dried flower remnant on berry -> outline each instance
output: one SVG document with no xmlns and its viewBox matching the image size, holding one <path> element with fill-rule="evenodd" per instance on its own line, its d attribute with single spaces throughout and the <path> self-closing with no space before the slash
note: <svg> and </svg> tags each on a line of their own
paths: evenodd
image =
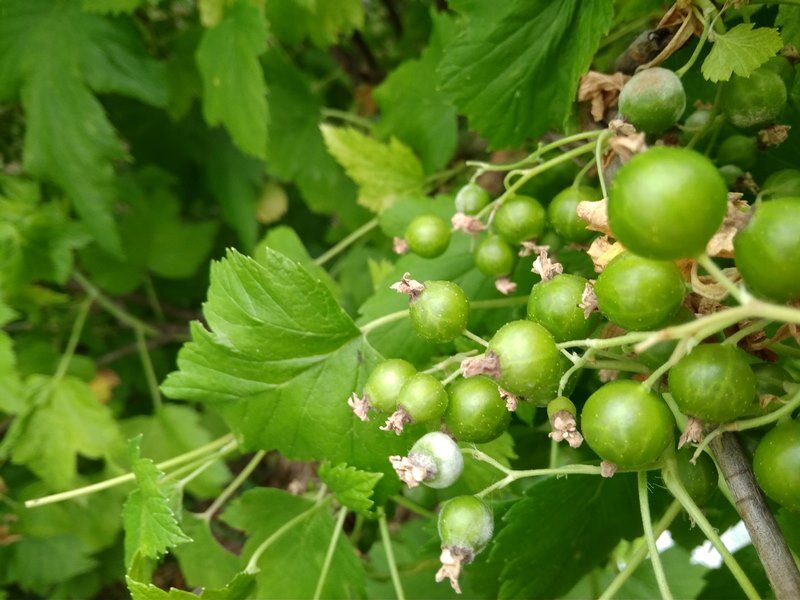
<svg viewBox="0 0 800 600">
<path fill-rule="evenodd" d="M 451 220 L 451 224 L 454 230 L 459 230 L 471 235 L 476 235 L 486 228 L 482 221 L 474 217 L 473 217 L 460 212 L 454 214 Z"/>
<path fill-rule="evenodd" d="M 458 582 L 462 565 L 471 563 L 475 555 L 466 548 L 444 546 L 440 555 L 441 566 L 435 576 L 435 581 L 440 582 L 447 578 L 449 579 L 452 589 L 458 594 L 462 593 Z"/>
<path fill-rule="evenodd" d="M 590 112 L 595 122 L 602 120 L 609 108 L 616 106 L 620 92 L 625 83 L 630 77 L 620 72 L 616 72 L 611 75 L 595 71 L 590 71 L 581 77 L 578 92 L 578 102 L 589 101 L 591 106 Z"/>
<path fill-rule="evenodd" d="M 495 280 L 495 287 L 500 293 L 504 295 L 508 295 L 514 293 L 517 289 L 517 284 L 509 279 L 508 277 L 500 277 Z"/>
<path fill-rule="evenodd" d="M 558 262 L 551 260 L 546 249 L 540 249 L 537 257 L 532 266 L 531 271 L 537 274 L 541 277 L 542 281 L 546 281 L 551 279 L 556 275 L 563 273 L 563 266 Z"/>
<path fill-rule="evenodd" d="M 388 417 L 384 425 L 378 428 L 383 431 L 394 431 L 396 435 L 400 435 L 403 431 L 405 423 L 411 423 L 412 419 L 408 412 L 400 405 L 395 412 Z"/>
<path fill-rule="evenodd" d="M 479 375 L 486 375 L 493 378 L 499 378 L 500 374 L 499 357 L 493 352 L 489 351 L 482 355 L 465 359 L 461 362 L 460 367 L 463 377 L 467 378 Z"/>
<path fill-rule="evenodd" d="M 395 283 L 390 286 L 390 289 L 402 294 L 408 295 L 411 302 L 418 297 L 425 288 L 425 286 L 420 282 L 410 278 L 410 273 L 406 272 L 400 281 Z"/>
<path fill-rule="evenodd" d="M 608 219 L 608 199 L 604 199 L 597 201 L 583 201 L 579 202 L 576 208 L 576 213 L 579 218 L 586 222 L 586 229 L 603 233 L 611 236 L 611 231 Z"/>
<path fill-rule="evenodd" d="M 501 387 L 497 387 L 501 398 L 505 401 L 507 410 L 510 412 L 515 412 L 517 409 L 519 400 L 517 396 L 508 391 Z"/>
<path fill-rule="evenodd" d="M 575 415 L 566 410 L 560 410 L 553 414 L 550 418 L 552 430 L 548 435 L 551 439 L 557 442 L 564 440 L 573 448 L 577 448 L 583 443 L 583 437 L 577 429 L 577 423 Z"/>
<path fill-rule="evenodd" d="M 600 473 L 602 477 L 607 478 L 613 477 L 616 472 L 618 468 L 616 464 L 603 460 L 600 464 Z"/>
<path fill-rule="evenodd" d="M 582 292 L 581 301 L 577 306 L 583 310 L 584 319 L 589 319 L 592 313 L 598 309 L 598 301 L 592 283 L 587 281 Z"/>
<path fill-rule="evenodd" d="M 348 400 L 347 402 L 355 415 L 362 421 L 369 421 L 369 412 L 372 408 L 365 395 L 360 397 L 354 392 Z"/>
<path fill-rule="evenodd" d="M 680 449 L 687 443 L 694 443 L 696 444 L 701 442 L 703 438 L 703 432 L 704 426 L 703 422 L 693 417 L 689 417 L 685 427 L 679 439 L 677 448 Z"/>
<path fill-rule="evenodd" d="M 406 484 L 409 488 L 414 488 L 420 485 L 422 482 L 435 476 L 436 472 L 436 467 L 433 460 L 425 455 L 413 453 L 406 457 L 397 455 L 390 456 L 389 459 L 400 480 Z"/>
<path fill-rule="evenodd" d="M 403 255 L 409 252 L 409 244 L 404 238 L 395 236 L 393 239 L 392 245 L 392 249 L 394 253 L 399 255 Z"/>
</svg>

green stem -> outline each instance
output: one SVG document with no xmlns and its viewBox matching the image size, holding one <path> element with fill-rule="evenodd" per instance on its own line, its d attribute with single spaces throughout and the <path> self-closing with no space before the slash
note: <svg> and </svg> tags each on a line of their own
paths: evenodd
<svg viewBox="0 0 800 600">
<path fill-rule="evenodd" d="M 743 339 L 752 334 L 762 330 L 769 325 L 770 321 L 763 319 L 762 320 L 758 320 L 739 330 L 735 333 L 727 337 L 722 343 L 728 345 L 735 346 Z"/>
<path fill-rule="evenodd" d="M 586 175 L 589 171 L 595 165 L 595 161 L 589 160 L 580 170 L 575 177 L 571 186 L 576 189 L 580 187 Z"/>
<path fill-rule="evenodd" d="M 488 341 L 477 335 L 465 329 L 462 333 L 463 336 L 480 345 L 484 347 L 488 347 L 489 345 Z"/>
<path fill-rule="evenodd" d="M 465 359 L 474 356 L 479 353 L 477 350 L 472 350 L 463 352 L 450 356 L 443 360 L 420 372 L 422 373 L 431 374 L 444 370 L 453 363 L 460 363 Z"/>
<path fill-rule="evenodd" d="M 135 477 L 133 473 L 129 473 L 83 487 L 51 495 L 25 501 L 25 508 L 32 508 L 88 495 L 129 482 L 134 481 Z M 227 434 L 201 447 L 157 464 L 157 468 L 162 471 L 192 461 L 198 457 L 212 453 L 234 440 L 233 434 Z"/>
<path fill-rule="evenodd" d="M 281 537 L 299 523 L 310 516 L 328 503 L 332 497 L 330 496 L 320 499 L 307 509 L 285 523 L 275 531 L 257 547 L 246 566 L 244 572 L 248 574 L 255 574 L 259 572 L 258 562 L 266 550 Z"/>
<path fill-rule="evenodd" d="M 668 360 L 654 370 L 648 378 L 642 384 L 645 389 L 650 390 L 655 383 L 659 381 L 662 376 L 670 369 L 682 358 L 686 351 L 687 343 L 693 338 L 687 337 L 681 339 L 673 350 Z"/>
<path fill-rule="evenodd" d="M 700 509 L 696 505 L 683 486 L 677 474 L 677 467 L 674 456 L 667 458 L 666 465 L 662 473 L 663 479 L 669 490 L 681 504 L 693 521 L 697 524 L 714 547 L 720 554 L 727 567 L 746 595 L 751 600 L 759 600 L 760 596 L 739 564 L 723 543 L 719 536 Z"/>
<path fill-rule="evenodd" d="M 413 512 L 423 517 L 430 519 L 436 518 L 436 514 L 433 512 L 423 507 L 417 503 L 399 494 L 397 494 L 391 497 L 391 500 L 397 504 L 404 507 Z"/>
<path fill-rule="evenodd" d="M 158 298 L 151 278 L 149 274 L 145 274 L 143 281 L 143 284 L 146 296 L 156 317 L 159 322 L 163 322 L 165 318 L 161 305 Z"/>
<path fill-rule="evenodd" d="M 235 492 L 249 477 L 255 469 L 261 462 L 266 454 L 266 451 L 258 451 L 251 459 L 248 463 L 206 510 L 199 517 L 209 523 L 213 516 L 230 498 Z"/>
<path fill-rule="evenodd" d="M 158 383 L 142 329 L 138 326 L 134 328 L 137 347 L 151 398 L 153 403 L 154 412 L 159 412 L 162 407 L 162 399 Z"/>
<path fill-rule="evenodd" d="M 645 365 L 633 360 L 591 360 L 583 367 L 585 368 L 598 370 L 600 369 L 604 369 L 637 373 L 646 373 L 650 371 Z"/>
<path fill-rule="evenodd" d="M 596 141 L 595 149 L 595 162 L 603 198 L 607 199 L 608 195 L 603 170 L 602 158 L 605 142 L 611 135 L 613 135 L 611 131 L 606 130 Z"/>
<path fill-rule="evenodd" d="M 585 363 L 591 359 L 594 353 L 594 349 L 588 349 L 583 355 L 574 360 L 571 356 L 567 356 L 573 363 L 562 376 L 559 383 L 558 396 L 561 396 L 572 375 L 581 369 L 585 364 Z"/>
<path fill-rule="evenodd" d="M 382 512 L 379 517 L 379 527 L 388 565 L 397 600 L 405 600 L 405 596 L 396 563 L 392 543 L 388 529 L 385 513 Z"/>
<path fill-rule="evenodd" d="M 618 592 L 624 584 L 634 573 L 647 556 L 648 552 L 648 545 L 645 541 L 641 540 L 627 561 L 624 569 L 620 571 L 605 591 L 599 596 L 598 600 L 610 600 L 618 596 Z M 654 527 L 653 535 L 656 539 L 667 530 L 676 517 L 683 510 L 680 502 L 674 500 L 662 517 Z"/>
<path fill-rule="evenodd" d="M 681 79 L 686 73 L 695 63 L 699 57 L 702 49 L 706 42 L 709 34 L 710 26 L 708 18 L 704 16 L 704 22 L 703 31 L 697 44 L 692 54 L 687 62 L 674 73 Z"/>
<path fill-rule="evenodd" d="M 589 465 L 576 464 L 555 468 L 549 468 L 528 470 L 508 471 L 505 477 L 477 493 L 476 497 L 482 498 L 493 492 L 506 487 L 517 480 L 531 477 L 550 476 L 583 475 L 600 475 L 601 471 L 600 467 Z"/>
<path fill-rule="evenodd" d="M 85 277 L 81 273 L 74 271 L 72 275 L 73 279 L 91 296 L 95 299 L 100 306 L 122 323 L 134 329 L 138 327 L 145 333 L 150 336 L 155 336 L 159 334 L 158 330 L 139 319 L 118 306 L 106 296 Z"/>
<path fill-rule="evenodd" d="M 373 124 L 370 120 L 348 112 L 337 109 L 324 107 L 320 111 L 323 118 L 337 119 L 348 123 L 356 125 L 370 131 L 373 129 Z"/>
<path fill-rule="evenodd" d="M 51 381 L 51 387 L 59 381 L 65 376 L 78 344 L 84 328 L 89 311 L 95 299 L 91 292 L 88 296 L 80 305 L 72 327 L 68 341 Z"/>
<path fill-rule="evenodd" d="M 223 458 L 238 448 L 238 443 L 235 441 L 231 441 L 220 449 L 209 455 L 198 458 L 186 464 L 176 468 L 175 470 L 165 475 L 164 480 L 169 481 L 178 481 L 178 483 L 184 485 L 210 466 L 215 461 Z M 184 477 L 185 473 L 189 475 Z"/>
<path fill-rule="evenodd" d="M 319 600 L 327 578 L 338 541 L 343 528 L 344 522 L 347 515 L 347 511 L 343 506 L 339 511 L 334 531 L 329 544 L 313 597 L 313 600 Z"/>
<path fill-rule="evenodd" d="M 637 475 L 640 511 L 648 550 L 661 597 L 666 600 L 672 600 L 672 595 L 669 588 L 656 544 L 656 538 L 653 531 L 648 497 L 647 480 L 647 471 L 639 471 Z"/>
<path fill-rule="evenodd" d="M 408 309 L 402 310 L 387 314 L 368 322 L 360 327 L 361 334 L 366 336 L 372 331 L 389 323 L 408 317 L 409 311 Z"/>
<path fill-rule="evenodd" d="M 314 260 L 314 264 L 320 266 L 324 264 L 336 256 L 360 238 L 378 226 L 379 222 L 377 217 L 368 221 L 348 235 L 335 245 Z"/>
</svg>

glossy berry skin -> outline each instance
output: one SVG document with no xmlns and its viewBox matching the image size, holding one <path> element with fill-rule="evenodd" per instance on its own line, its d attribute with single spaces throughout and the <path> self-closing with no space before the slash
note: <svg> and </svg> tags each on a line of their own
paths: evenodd
<svg viewBox="0 0 800 600">
<path fill-rule="evenodd" d="M 442 343 L 449 342 L 460 336 L 466 327 L 469 311 L 469 301 L 465 293 L 457 284 L 447 281 L 427 281 L 423 283 L 425 288 L 415 299 L 411 301 L 409 309 L 412 326 L 419 336 L 428 341 Z"/>
<path fill-rule="evenodd" d="M 669 389 L 676 403 L 683 413 L 701 420 L 717 423 L 722 423 L 734 420 L 748 413 L 756 393 L 756 381 L 755 376 L 745 357 L 745 353 L 731 344 L 700 344 L 677 363 L 669 372 Z"/>
<path fill-rule="evenodd" d="M 450 436 L 435 430 L 424 435 L 414 444 L 407 455 L 415 464 L 433 465 L 433 476 L 421 482 L 434 489 L 441 489 L 451 486 L 460 476 L 464 468 L 463 456 L 460 449 Z"/>
<path fill-rule="evenodd" d="M 744 229 L 739 232 L 734 239 L 735 263 L 748 288 L 756 294 L 780 302 L 784 302 L 800 298 L 800 197 L 782 198 L 762 203 L 755 208 L 754 214 Z"/>
<path fill-rule="evenodd" d="M 720 165 L 724 165 L 733 164 L 745 170 L 752 168 L 757 162 L 758 155 L 757 142 L 754 137 L 736 134 L 729 137 L 722 141 L 717 149 L 716 162 Z"/>
<path fill-rule="evenodd" d="M 491 540 L 493 532 L 493 516 L 490 508 L 481 500 L 474 496 L 465 495 L 452 498 L 442 505 L 438 518 L 438 532 L 443 547 L 458 548 L 466 551 L 467 556 L 473 556 L 479 553 Z"/>
<path fill-rule="evenodd" d="M 696 256 L 703 252 L 709 240 L 721 224 L 727 208 L 727 186 L 715 166 L 708 158 L 690 149 L 674 147 L 655 147 L 635 156 L 618 171 L 612 183 L 608 206 L 609 225 L 615 237 L 629 250 L 643 257 L 659 260 L 670 260 Z"/>
<path fill-rule="evenodd" d="M 547 403 L 547 414 L 549 419 L 555 414 L 562 411 L 566 411 L 572 415 L 577 417 L 577 410 L 573 402 L 568 397 L 560 396 Z"/>
<path fill-rule="evenodd" d="M 682 82 L 672 71 L 659 67 L 654 67 L 636 73 L 624 86 L 619 97 L 619 109 L 621 114 L 640 131 L 657 134 L 673 126 L 683 114 L 686 104 L 686 97 Z"/>
<path fill-rule="evenodd" d="M 510 419 L 510 414 L 501 396 L 496 382 L 484 376 L 476 376 L 458 381 L 449 389 L 449 402 L 445 417 L 447 429 L 461 442 L 476 443 L 484 443 L 494 440 L 507 430 Z"/>
<path fill-rule="evenodd" d="M 597 189 L 587 186 L 576 187 L 572 186 L 562 191 L 553 198 L 547 209 L 548 218 L 553 227 L 562 239 L 568 242 L 582 243 L 590 241 L 596 232 L 586 229 L 586 222 L 578 217 L 576 209 L 580 201 L 596 201 L 602 199 L 602 193 Z"/>
<path fill-rule="evenodd" d="M 527 318 L 545 327 L 557 342 L 587 338 L 599 323 L 601 316 L 595 312 L 585 319 L 583 309 L 579 307 L 585 287 L 588 282 L 585 278 L 567 273 L 557 275 L 549 280 L 539 282 L 533 286 L 529 298 L 527 308 Z"/>
<path fill-rule="evenodd" d="M 676 452 L 676 463 L 678 478 L 692 499 L 699 507 L 708 503 L 714 495 L 718 486 L 718 472 L 712 459 L 705 453 L 700 453 L 694 465 L 690 461 L 694 453 L 694 448 L 686 446 Z"/>
<path fill-rule="evenodd" d="M 638 382 L 627 380 L 619 380 L 605 384 L 588 398 L 581 413 L 581 431 L 590 448 L 603 459 L 625 469 L 637 469 L 655 462 L 673 442 L 674 420 L 665 402 L 660 398 L 647 390 Z"/>
<path fill-rule="evenodd" d="M 680 271 L 674 263 L 645 259 L 629 252 L 623 252 L 611 261 L 597 279 L 594 288 L 600 310 L 604 316 L 620 327 L 634 331 L 643 331 L 655 328 L 671 318 L 678 310 L 684 297 L 685 287 Z"/>
<path fill-rule="evenodd" d="M 370 373 L 364 387 L 364 393 L 373 407 L 385 413 L 392 413 L 396 408 L 401 389 L 409 379 L 417 373 L 416 368 L 408 362 L 402 359 L 387 359 L 378 364 Z"/>
<path fill-rule="evenodd" d="M 515 395 L 523 397 L 538 404 L 545 404 L 556 396 L 561 375 L 561 355 L 552 336 L 543 326 L 528 320 L 519 320 L 507 323 L 497 331 L 490 341 L 486 352 L 496 354 L 499 360 L 500 375 L 499 380 L 500 386 Z"/>
<path fill-rule="evenodd" d="M 474 256 L 477 268 L 485 275 L 492 277 L 501 277 L 509 275 L 513 269 L 516 258 L 515 254 L 511 247 L 505 239 L 498 235 L 490 235 L 480 241 L 476 248 Z"/>
<path fill-rule="evenodd" d="M 783 169 L 773 173 L 765 180 L 760 193 L 762 199 L 774 199 L 788 197 L 800 197 L 800 170 L 792 169 Z"/>
<path fill-rule="evenodd" d="M 759 485 L 766 494 L 785 508 L 792 511 L 800 511 L 800 420 L 791 420 L 778 425 L 768 432 L 761 441 L 756 449 L 753 461 L 754 472 Z"/>
<path fill-rule="evenodd" d="M 423 373 L 417 373 L 407 380 L 400 391 L 397 402 L 411 417 L 414 423 L 423 423 L 440 419 L 444 415 L 448 401 L 448 395 L 442 383 L 431 374 Z"/>
<path fill-rule="evenodd" d="M 771 69 L 759 68 L 746 78 L 734 75 L 725 87 L 722 102 L 723 113 L 729 122 L 735 126 L 744 129 L 751 129 L 760 128 L 772 123 L 777 119 L 787 102 L 787 92 L 785 84 L 779 75 Z"/>
<path fill-rule="evenodd" d="M 449 224 L 443 219 L 435 215 L 421 215 L 414 218 L 409 224 L 405 233 L 405 238 L 411 251 L 424 258 L 434 258 L 444 253 L 449 244 L 451 236 L 451 229 Z"/>
<path fill-rule="evenodd" d="M 490 196 L 486 190 L 480 186 L 474 183 L 469 183 L 460 188 L 456 195 L 454 202 L 456 211 L 471 215 L 476 214 L 488 204 L 490 200 Z"/>
<path fill-rule="evenodd" d="M 511 244 L 516 245 L 524 241 L 538 237 L 543 231 L 546 219 L 546 211 L 537 200 L 527 196 L 518 195 L 512 197 L 505 201 L 495 214 L 493 224 L 495 231 Z"/>
</svg>

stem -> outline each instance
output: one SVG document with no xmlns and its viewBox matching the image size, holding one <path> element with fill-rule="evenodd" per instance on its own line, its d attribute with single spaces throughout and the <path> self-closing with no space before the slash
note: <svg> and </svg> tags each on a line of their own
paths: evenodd
<svg viewBox="0 0 800 600">
<path fill-rule="evenodd" d="M 51 381 L 51 386 L 62 379 L 65 375 L 67 371 L 80 339 L 90 308 L 96 298 L 90 293 L 88 297 L 80 304 L 67 344 Z"/>
<path fill-rule="evenodd" d="M 598 177 L 603 197 L 607 199 L 608 195 L 603 171 L 602 158 L 603 150 L 606 139 L 612 135 L 611 131 L 606 130 L 597 140 L 595 147 L 595 160 Z"/>
<path fill-rule="evenodd" d="M 291 529 L 301 521 L 310 516 L 329 502 L 332 497 L 328 497 L 320 499 L 310 507 L 285 523 L 271 534 L 266 540 L 259 545 L 249 560 L 244 572 L 248 574 L 256 574 L 260 570 L 257 564 L 264 552 L 285 533 Z"/>
<path fill-rule="evenodd" d="M 677 468 L 674 456 L 667 457 L 667 462 L 663 472 L 663 479 L 669 490 L 680 503 L 689 515 L 700 528 L 721 556 L 726 565 L 746 595 L 751 600 L 759 600 L 760 596 L 736 560 L 726 547 L 703 513 L 692 500 L 680 481 L 677 474 Z"/>
<path fill-rule="evenodd" d="M 614 579 L 598 600 L 610 600 L 617 596 L 617 592 L 634 573 L 647 556 L 648 552 L 648 544 L 642 540 L 637 546 L 627 562 L 624 568 Z M 680 502 L 674 500 L 654 528 L 653 535 L 656 539 L 667 529 L 682 510 Z"/>
<path fill-rule="evenodd" d="M 106 296 L 85 277 L 77 271 L 73 271 L 72 278 L 91 296 L 95 299 L 100 306 L 122 323 L 134 329 L 138 327 L 146 334 L 150 336 L 155 336 L 159 334 L 158 330 L 132 315 L 117 305 Z"/>
<path fill-rule="evenodd" d="M 338 119 L 361 127 L 369 131 L 371 131 L 373 127 L 373 123 L 367 119 L 351 113 L 337 109 L 325 107 L 320 111 L 323 118 L 327 118 Z"/>
<path fill-rule="evenodd" d="M 379 525 L 381 537 L 383 544 L 388 566 L 396 595 L 398 600 L 406 600 L 400 579 L 393 551 L 392 542 L 389 533 L 385 513 L 381 513 L 379 517 Z"/>
<path fill-rule="evenodd" d="M 462 370 L 458 369 L 440 381 L 443 386 L 446 386 L 460 376 L 461 376 L 461 371 Z"/>
<path fill-rule="evenodd" d="M 25 501 L 25 508 L 33 508 L 91 494 L 135 480 L 134 473 L 128 473 L 107 480 L 72 490 Z M 233 441 L 233 434 L 227 434 L 201 447 L 157 464 L 157 468 L 162 471 L 172 467 L 188 463 L 196 458 L 213 452 Z"/>
<path fill-rule="evenodd" d="M 362 335 L 366 335 L 373 330 L 389 323 L 408 317 L 409 312 L 407 308 L 403 310 L 394 312 L 375 319 L 361 326 L 360 328 Z"/>
<path fill-rule="evenodd" d="M 739 330 L 735 333 L 727 337 L 722 343 L 727 345 L 736 346 L 740 341 L 753 333 L 763 330 L 771 321 L 763 319 L 755 322 Z"/>
<path fill-rule="evenodd" d="M 338 540 L 342 530 L 347 513 L 346 509 L 342 507 L 339 512 L 336 522 L 334 532 L 331 538 L 314 594 L 313 600 L 319 600 L 321 596 L 333 558 Z"/>
<path fill-rule="evenodd" d="M 737 286 L 729 279 L 725 275 L 722 271 L 716 264 L 707 254 L 703 253 L 696 260 L 716 282 L 723 286 L 739 304 L 745 304 L 749 299 L 749 295 L 745 290 L 741 289 Z"/>
<path fill-rule="evenodd" d="M 661 377 L 679 361 L 685 353 L 688 342 L 691 338 L 682 338 L 676 346 L 670 356 L 668 360 L 652 372 L 650 376 L 642 384 L 646 390 L 650 390 L 655 383 L 659 381 Z"/>
<path fill-rule="evenodd" d="M 146 274 L 143 280 L 143 284 L 146 297 L 158 321 L 162 322 L 165 320 L 165 316 L 153 285 L 152 279 L 149 274 Z"/>
<path fill-rule="evenodd" d="M 420 372 L 422 373 L 429 374 L 444 370 L 450 365 L 454 363 L 460 363 L 465 359 L 475 355 L 479 352 L 476 350 L 471 350 L 469 351 L 463 352 L 450 356 L 443 360 Z"/>
<path fill-rule="evenodd" d="M 399 494 L 397 494 L 391 497 L 391 500 L 397 504 L 404 507 L 413 512 L 423 517 L 430 519 L 436 518 L 436 514 L 434 512 L 427 509 L 405 497 Z"/>
<path fill-rule="evenodd" d="M 267 451 L 258 451 L 248 463 L 206 510 L 199 517 L 207 522 L 209 522 L 213 516 L 230 498 L 235 492 L 248 478 L 263 459 Z"/>
<path fill-rule="evenodd" d="M 601 475 L 600 467 L 588 465 L 575 464 L 577 465 L 568 465 L 563 467 L 513 471 L 508 471 L 504 478 L 489 486 L 475 495 L 476 497 L 481 498 L 495 491 L 506 487 L 517 480 L 530 477 L 547 476 L 574 475 L 578 474 L 589 475 Z"/>
<path fill-rule="evenodd" d="M 216 460 L 223 458 L 238 448 L 238 442 L 232 441 L 210 455 L 198 458 L 190 462 L 175 469 L 164 477 L 164 481 L 174 481 L 184 476 L 185 473 L 190 474 L 177 482 L 180 484 L 185 481 L 184 485 L 190 481 L 211 465 Z"/>
<path fill-rule="evenodd" d="M 360 238 L 378 226 L 380 224 L 377 217 L 368 221 L 362 225 L 314 260 L 314 264 L 320 266 L 324 264 L 336 256 Z"/>
<path fill-rule="evenodd" d="M 153 403 L 154 412 L 159 412 L 162 407 L 162 399 L 159 388 L 158 383 L 145 339 L 143 330 L 138 326 L 134 328 L 137 347 L 151 398 Z"/>
<path fill-rule="evenodd" d="M 711 448 L 732 495 L 738 512 L 744 523 L 765 570 L 777 600 L 795 600 L 800 597 L 800 574 L 783 536 L 756 483 L 750 462 L 733 434 L 728 433 L 712 442 Z"/>
<path fill-rule="evenodd" d="M 481 337 L 465 329 L 462 333 L 463 336 L 480 345 L 484 347 L 488 347 L 489 343 Z"/>
<path fill-rule="evenodd" d="M 565 388 L 573 374 L 581 369 L 588 360 L 593 356 L 594 350 L 589 348 L 583 355 L 575 360 L 568 356 L 573 363 L 567 371 L 562 376 L 559 383 L 558 396 L 562 396 Z"/>
<path fill-rule="evenodd" d="M 681 79 L 689 69 L 693 66 L 700 55 L 702 49 L 708 37 L 710 28 L 709 22 L 706 16 L 704 14 L 703 22 L 704 24 L 703 31 L 697 44 L 692 54 L 687 62 L 679 69 L 674 73 Z"/>
<path fill-rule="evenodd" d="M 665 575 L 656 544 L 656 539 L 653 531 L 648 497 L 647 480 L 647 471 L 639 471 L 637 475 L 639 500 L 640 510 L 646 542 L 661 597 L 666 600 L 672 600 L 672 596 Z"/>
</svg>

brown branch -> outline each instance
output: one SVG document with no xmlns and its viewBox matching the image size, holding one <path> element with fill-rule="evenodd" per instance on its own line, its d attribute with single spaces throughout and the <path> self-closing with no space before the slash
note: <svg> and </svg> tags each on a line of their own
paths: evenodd
<svg viewBox="0 0 800 600">
<path fill-rule="evenodd" d="M 726 433 L 709 444 L 724 476 L 738 511 L 744 523 L 765 570 L 777 600 L 797 600 L 800 596 L 800 574 L 776 521 L 756 483 L 750 461 L 743 451 L 735 435 L 731 433 Z"/>
</svg>

